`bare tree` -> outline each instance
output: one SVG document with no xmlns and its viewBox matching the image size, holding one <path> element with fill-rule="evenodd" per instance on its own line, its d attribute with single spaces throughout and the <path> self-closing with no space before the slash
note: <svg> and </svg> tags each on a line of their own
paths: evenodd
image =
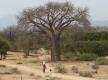
<svg viewBox="0 0 108 80">
<path fill-rule="evenodd" d="M 34 38 L 34 34 L 33 34 L 29 32 L 22 32 L 20 31 L 17 35 L 16 42 L 15 43 L 17 47 L 17 49 L 24 52 L 25 53 L 24 57 L 26 58 L 30 55 L 30 51 L 34 51 L 32 50 L 36 49 L 37 45 L 36 42 L 37 44 L 36 35 Z"/>
<path fill-rule="evenodd" d="M 15 40 L 17 31 L 18 31 L 16 25 L 11 25 L 9 26 L 3 30 L 2 35 L 8 39 L 8 40 L 13 41 Z"/>
<path fill-rule="evenodd" d="M 22 13 L 18 18 L 18 23 L 21 25 L 25 26 L 24 28 L 27 30 L 40 31 L 47 35 L 50 39 L 51 43 L 51 60 L 53 61 L 57 61 L 61 60 L 60 55 L 61 54 L 60 47 L 60 38 L 62 31 L 66 30 L 64 29 L 70 27 L 74 24 L 84 25 L 88 25 L 89 23 L 88 17 L 89 19 L 88 13 L 88 9 L 84 8 L 81 8 L 75 7 L 71 4 L 68 2 L 62 3 L 50 2 L 44 6 L 36 7 L 38 8 L 33 8 L 25 9 Z"/>
</svg>

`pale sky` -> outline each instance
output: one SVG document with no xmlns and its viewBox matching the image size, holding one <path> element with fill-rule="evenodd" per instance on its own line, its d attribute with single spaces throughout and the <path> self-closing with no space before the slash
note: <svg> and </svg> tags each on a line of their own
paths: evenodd
<svg viewBox="0 0 108 80">
<path fill-rule="evenodd" d="M 20 13 L 23 9 L 27 7 L 31 7 L 36 6 L 43 5 L 48 2 L 50 1 L 57 2 L 62 2 L 69 1 L 73 3 L 74 5 L 75 3 L 75 6 L 87 7 L 91 10 L 89 10 L 91 18 L 91 20 L 108 20 L 108 0 L 0 0 L 0 18 L 10 15 L 15 15 L 20 14 Z"/>
</svg>

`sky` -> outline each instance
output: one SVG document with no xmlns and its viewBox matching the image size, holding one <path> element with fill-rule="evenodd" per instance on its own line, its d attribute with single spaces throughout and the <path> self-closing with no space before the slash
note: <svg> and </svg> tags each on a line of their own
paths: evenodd
<svg viewBox="0 0 108 80">
<path fill-rule="evenodd" d="M 53 1 L 54 2 L 64 2 L 69 1 L 76 6 L 87 7 L 89 8 L 90 18 L 90 20 L 94 21 L 97 20 L 101 20 L 105 21 L 103 20 L 108 20 L 108 0 L 0 0 L 0 19 L 1 19 L 7 16 L 11 15 L 15 15 L 15 16 L 20 14 L 21 12 L 21 10 L 22 12 L 24 8 L 32 7 L 36 7 L 42 5 L 46 4 L 45 3 Z"/>
</svg>

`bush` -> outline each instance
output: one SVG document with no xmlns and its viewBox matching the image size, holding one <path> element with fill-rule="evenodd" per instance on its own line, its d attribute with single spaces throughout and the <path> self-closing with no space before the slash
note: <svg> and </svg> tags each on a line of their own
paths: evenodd
<svg viewBox="0 0 108 80">
<path fill-rule="evenodd" d="M 108 32 L 106 31 L 102 31 L 98 32 L 84 32 L 83 37 L 82 39 L 85 40 L 108 40 Z"/>
<path fill-rule="evenodd" d="M 59 73 L 66 73 L 67 72 L 65 67 L 63 67 L 65 66 L 61 64 L 57 64 L 55 68 L 55 71 Z"/>
<path fill-rule="evenodd" d="M 76 66 L 72 66 L 72 70 L 74 73 L 78 73 L 79 71 L 77 67 Z"/>
<path fill-rule="evenodd" d="M 108 53 L 108 40 L 92 41 L 88 41 L 90 40 L 86 41 L 82 41 L 70 42 L 65 44 L 63 49 L 65 50 L 63 52 L 67 53 L 65 54 L 66 56 L 68 51 L 69 53 L 68 57 L 70 54 L 71 52 L 72 54 L 77 52 L 75 51 L 82 53 L 94 53 L 100 56 L 104 56 L 108 55 L 107 51 Z"/>
<path fill-rule="evenodd" d="M 108 55 L 107 51 L 108 53 L 108 31 L 88 31 L 86 32 L 82 32 L 82 34 L 81 34 L 79 39 L 75 39 L 75 38 L 79 37 L 74 34 L 72 34 L 69 33 L 71 36 L 67 36 L 66 33 L 61 37 L 63 37 L 62 42 L 62 47 L 61 45 L 63 53 L 64 51 L 67 52 L 72 52 L 76 51 L 88 53 L 96 53 L 98 55 L 103 56 Z M 73 37 L 72 39 L 72 35 L 74 35 L 74 39 Z"/>
<path fill-rule="evenodd" d="M 80 54 L 79 56 L 79 60 L 84 61 L 92 61 L 97 59 L 97 55 L 95 54 L 90 54 L 86 53 L 88 54 L 85 53 L 84 54 Z"/>
<path fill-rule="evenodd" d="M 100 56 L 108 55 L 107 53 L 108 51 L 108 40 L 104 40 L 100 41 L 80 41 L 75 44 L 74 47 L 76 50 L 77 51 L 81 52 L 82 54 L 82 52 L 89 53 L 95 53 Z"/>
<path fill-rule="evenodd" d="M 74 56 L 75 54 L 71 52 L 67 52 L 63 53 L 63 56 L 66 58 L 70 58 Z"/>
<path fill-rule="evenodd" d="M 75 53 L 69 52 L 71 53 L 67 53 L 63 54 L 63 57 L 69 60 L 75 60 L 88 61 L 92 61 L 97 59 L 98 55 L 97 55 L 93 53 L 77 53 L 79 52 Z"/>
<path fill-rule="evenodd" d="M 107 59 L 103 57 L 99 57 L 101 58 L 97 58 L 96 63 L 96 64 L 101 65 L 108 65 L 108 59 Z"/>
<path fill-rule="evenodd" d="M 0 49 L 4 49 L 7 50 L 11 47 L 9 41 L 1 37 L 0 38 Z"/>
<path fill-rule="evenodd" d="M 21 74 L 21 72 L 16 68 L 12 68 L 11 71 L 13 74 Z"/>
<path fill-rule="evenodd" d="M 97 64 L 93 64 L 91 67 L 93 68 L 91 69 L 97 69 L 95 70 L 99 69 L 99 66 Z"/>
<path fill-rule="evenodd" d="M 7 54 L 7 52 L 10 48 L 9 40 L 8 42 L 4 37 L 3 39 L 0 35 L 0 49 L 1 59 L 5 59 Z"/>
<path fill-rule="evenodd" d="M 78 60 L 78 54 L 74 52 L 67 52 L 62 54 L 63 56 L 63 58 L 70 60 Z"/>
<path fill-rule="evenodd" d="M 79 72 L 79 75 L 85 77 L 93 77 L 92 73 L 90 72 Z"/>
</svg>

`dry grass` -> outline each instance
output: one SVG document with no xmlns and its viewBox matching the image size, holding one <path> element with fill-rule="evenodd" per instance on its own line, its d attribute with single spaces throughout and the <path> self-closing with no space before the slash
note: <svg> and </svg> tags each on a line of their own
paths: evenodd
<svg viewBox="0 0 108 80">
<path fill-rule="evenodd" d="M 105 79 L 108 80 L 108 65 L 95 65 L 95 62 L 87 61 L 89 62 L 83 61 L 69 61 L 53 62 L 49 62 L 45 61 L 47 62 L 46 66 L 47 64 L 47 69 L 48 71 L 46 72 L 49 72 L 49 69 L 52 69 L 52 73 L 55 72 L 56 72 L 55 67 L 58 63 L 60 63 L 64 65 L 66 73 L 64 74 L 63 75 L 67 74 L 68 75 L 87 77 L 91 77 L 98 80 L 99 78 L 103 78 L 103 80 Z M 22 54 L 13 53 L 15 52 L 12 53 L 10 52 L 8 53 L 12 55 L 9 55 L 5 61 L 8 63 L 15 64 L 19 62 L 22 62 L 23 63 L 22 66 L 26 66 L 32 68 L 37 69 L 41 71 L 42 71 L 42 61 L 47 59 L 47 58 L 46 54 L 45 56 L 39 56 L 39 58 L 35 57 L 30 57 L 25 59 L 24 57 L 23 59 L 23 54 L 21 53 Z M 39 80 L 37 79 L 42 80 L 45 80 L 41 78 L 43 77 L 39 76 L 39 77 L 35 75 L 35 76 L 33 74 L 29 74 L 29 76 L 27 77 L 35 77 L 35 78 L 34 80 Z M 26 79 L 22 78 L 25 80 L 30 79 L 28 80 L 32 80 L 33 79 L 26 78 L 28 79 L 24 78 Z M 19 75 L 21 74 L 16 74 L 16 73 L 13 75 Z M 59 72 L 63 71 L 63 73 L 65 72 L 62 70 Z M 12 80 L 17 80 L 18 79 L 15 79 Z M 18 80 L 19 80 L 21 79 L 19 78 Z M 19 65 L 21 64 L 16 64 Z M 57 80 L 56 78 L 55 80 Z M 58 80 L 60 80 L 59 78 Z"/>
<path fill-rule="evenodd" d="M 79 75 L 84 77 L 88 77 L 92 78 L 93 76 L 91 72 L 79 72 Z"/>
<path fill-rule="evenodd" d="M 24 64 L 21 62 L 17 62 L 17 64 Z"/>
<path fill-rule="evenodd" d="M 73 73 L 78 73 L 79 72 L 77 67 L 76 66 L 72 66 L 72 69 Z"/>
<path fill-rule="evenodd" d="M 91 68 L 95 69 L 99 69 L 99 66 L 96 64 L 95 64 L 91 66 L 93 67 Z"/>
<path fill-rule="evenodd" d="M 16 74 L 21 74 L 21 72 L 16 68 L 12 68 L 11 71 L 11 73 Z"/>
<path fill-rule="evenodd" d="M 67 71 L 66 67 L 62 64 L 57 64 L 55 67 L 55 71 L 58 73 L 66 73 Z"/>
</svg>

